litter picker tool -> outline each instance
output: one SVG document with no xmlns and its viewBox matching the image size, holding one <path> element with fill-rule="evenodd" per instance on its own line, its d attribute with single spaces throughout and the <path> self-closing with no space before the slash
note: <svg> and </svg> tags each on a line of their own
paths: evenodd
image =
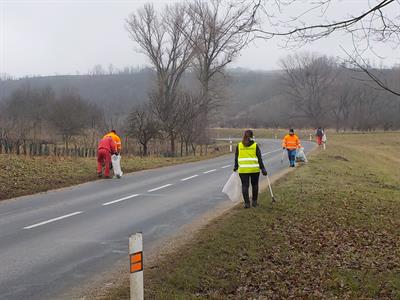
<svg viewBox="0 0 400 300">
<path fill-rule="evenodd" d="M 272 203 L 275 203 L 276 201 L 275 196 L 274 198 L 273 192 L 271 186 L 270 180 L 268 175 L 266 176 L 267 178 L 268 184 L 272 200 Z"/>
<path fill-rule="evenodd" d="M 283 149 L 281 159 L 281 164 L 283 164 L 284 157 L 285 151 L 285 149 Z"/>
</svg>

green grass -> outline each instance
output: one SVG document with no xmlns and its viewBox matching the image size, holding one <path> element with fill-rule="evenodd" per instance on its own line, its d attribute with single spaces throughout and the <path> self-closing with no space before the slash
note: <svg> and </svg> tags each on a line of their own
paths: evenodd
<svg viewBox="0 0 400 300">
<path fill-rule="evenodd" d="M 70 186 L 98 179 L 97 176 L 97 163 L 96 158 L 78 158 L 40 157 L 35 157 L 0 154 L 0 188 L 0 200 L 36 193 L 58 188 Z M 168 158 L 160 157 L 148 157 L 144 158 L 138 157 L 123 157 L 121 161 L 122 170 L 126 173 L 190 162 L 211 158 L 221 154 L 226 153 L 226 149 L 221 148 L 219 152 L 212 152 L 205 156 L 195 156 Z"/>
<path fill-rule="evenodd" d="M 397 153 L 400 148 L 400 133 L 389 134 L 341 135 L 332 136 L 326 151 L 321 150 L 312 156 L 310 163 L 281 179 L 274 186 L 278 203 L 273 206 L 265 192 L 261 197 L 261 208 L 245 210 L 237 207 L 227 215 L 213 222 L 199 233 L 195 241 L 185 246 L 174 255 L 167 258 L 155 268 L 145 270 L 145 295 L 147 299 L 272 299 L 400 299 L 400 171 Z M 113 291 L 107 299 L 120 299 L 129 294 L 127 284 L 117 291 Z"/>
</svg>

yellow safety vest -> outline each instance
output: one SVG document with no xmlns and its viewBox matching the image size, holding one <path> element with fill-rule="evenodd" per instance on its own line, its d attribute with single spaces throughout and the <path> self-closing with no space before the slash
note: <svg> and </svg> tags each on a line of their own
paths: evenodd
<svg viewBox="0 0 400 300">
<path fill-rule="evenodd" d="M 256 173 L 260 172 L 260 169 L 257 156 L 256 153 L 256 149 L 257 145 L 258 144 L 254 143 L 250 146 L 246 147 L 241 141 L 238 146 L 238 162 L 239 166 L 238 173 Z"/>
</svg>

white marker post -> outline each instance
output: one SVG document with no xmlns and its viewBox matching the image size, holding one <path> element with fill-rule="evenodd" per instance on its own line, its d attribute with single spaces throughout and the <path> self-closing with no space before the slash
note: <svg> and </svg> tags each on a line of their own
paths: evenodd
<svg viewBox="0 0 400 300">
<path fill-rule="evenodd" d="M 312 134 L 310 132 L 309 139 L 311 142 L 312 140 Z"/>
<path fill-rule="evenodd" d="M 230 152 L 231 154 L 233 150 L 232 145 L 232 141 L 230 137 L 229 136 L 230 147 L 229 145 Z"/>
<path fill-rule="evenodd" d="M 142 233 L 137 233 L 129 238 L 129 245 L 130 267 L 130 300 L 144 300 L 143 270 L 143 250 L 142 237 Z"/>
</svg>

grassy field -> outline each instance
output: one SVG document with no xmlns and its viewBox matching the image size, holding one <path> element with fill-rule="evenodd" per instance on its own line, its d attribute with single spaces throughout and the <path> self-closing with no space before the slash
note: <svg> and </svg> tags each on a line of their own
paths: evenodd
<svg viewBox="0 0 400 300">
<path fill-rule="evenodd" d="M 331 136 L 327 151 L 319 150 L 313 154 L 310 162 L 277 182 L 274 186 L 278 203 L 272 205 L 268 196 L 263 192 L 260 208 L 245 210 L 238 206 L 222 218 L 214 221 L 198 234 L 195 240 L 155 266 L 145 269 L 145 298 L 150 299 L 400 299 L 400 160 L 397 155 L 400 148 L 400 133 L 382 134 L 352 134 Z M 126 282 L 124 287 L 112 291 L 105 299 L 124 299 L 130 293 Z"/>
<path fill-rule="evenodd" d="M 96 170 L 97 166 L 96 158 L 81 158 L 35 157 L 10 155 L 0 154 L 0 185 L 0 200 L 46 191 L 52 189 L 60 188 L 98 179 Z M 221 152 L 213 152 L 206 156 L 194 156 L 170 158 L 158 157 L 149 157 L 145 158 L 135 157 L 123 157 L 121 161 L 122 168 L 125 173 L 148 169 L 201 160 L 211 158 L 226 153 L 226 149 L 221 148 Z"/>
</svg>

